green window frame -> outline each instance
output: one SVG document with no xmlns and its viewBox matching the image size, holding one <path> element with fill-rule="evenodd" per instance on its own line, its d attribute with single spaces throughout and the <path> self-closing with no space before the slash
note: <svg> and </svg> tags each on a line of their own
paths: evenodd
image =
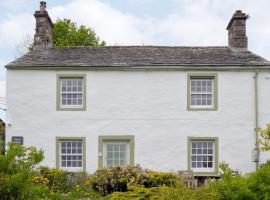
<svg viewBox="0 0 270 200">
<path fill-rule="evenodd" d="M 187 110 L 190 111 L 217 111 L 218 107 L 218 74 L 216 73 L 188 73 L 187 78 Z M 191 80 L 194 79 L 209 79 L 213 80 L 212 99 L 212 107 L 207 106 L 207 105 L 199 107 L 193 106 L 191 104 Z"/>
<path fill-rule="evenodd" d="M 86 75 L 84 74 L 59 74 L 57 75 L 57 79 L 56 88 L 57 86 L 56 93 L 56 110 L 59 111 L 85 111 L 86 109 L 86 89 Z M 82 84 L 83 88 L 82 106 L 78 107 L 74 106 L 62 107 L 61 104 L 61 80 L 63 79 L 82 79 L 83 85 Z"/>
<path fill-rule="evenodd" d="M 61 157 L 60 148 L 60 142 L 63 141 L 81 141 L 82 143 L 82 162 L 83 160 L 82 167 L 82 171 L 79 171 L 77 170 L 73 172 L 86 172 L 86 138 L 84 137 L 56 137 L 56 168 L 58 169 L 62 168 L 60 166 L 60 160 L 61 162 L 60 155 Z M 67 170 L 72 172 L 72 166 L 70 170 Z"/>
<path fill-rule="evenodd" d="M 104 143 L 107 142 L 128 142 L 129 144 L 130 149 L 129 150 L 129 164 L 127 165 L 134 165 L 134 152 L 135 148 L 134 137 L 133 135 L 103 135 L 98 137 L 98 168 L 104 168 L 104 154 L 105 156 L 104 147 Z"/>
<path fill-rule="evenodd" d="M 206 142 L 210 141 L 213 142 L 214 146 L 213 154 L 214 156 L 213 162 L 214 166 L 213 165 L 213 170 L 209 171 L 203 171 L 205 170 L 199 171 L 195 171 L 192 173 L 196 176 L 218 176 L 218 172 L 219 154 L 219 150 L 218 137 L 188 137 L 188 171 L 192 171 L 192 142 Z M 199 167 L 198 169 L 200 169 Z"/>
</svg>

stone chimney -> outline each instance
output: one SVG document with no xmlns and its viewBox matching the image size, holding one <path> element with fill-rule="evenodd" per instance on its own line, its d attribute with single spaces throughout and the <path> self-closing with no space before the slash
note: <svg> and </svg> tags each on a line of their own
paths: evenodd
<svg viewBox="0 0 270 200">
<path fill-rule="evenodd" d="M 227 27 L 228 33 L 228 45 L 230 48 L 242 50 L 243 49 L 247 49 L 248 47 L 248 40 L 246 34 L 246 20 L 248 19 L 248 15 L 242 12 L 241 10 L 237 10 L 233 15 Z"/>
<path fill-rule="evenodd" d="M 39 11 L 35 11 L 34 16 L 36 19 L 36 32 L 34 36 L 34 50 L 44 50 L 44 49 L 52 47 L 52 32 L 53 24 L 49 15 L 46 9 L 46 3 L 45 1 L 41 1 L 40 4 L 40 9 Z"/>
</svg>

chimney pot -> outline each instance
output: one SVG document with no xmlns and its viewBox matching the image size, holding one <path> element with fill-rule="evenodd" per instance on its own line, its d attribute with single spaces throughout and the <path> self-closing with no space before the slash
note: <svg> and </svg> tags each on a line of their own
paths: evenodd
<svg viewBox="0 0 270 200">
<path fill-rule="evenodd" d="M 45 1 L 41 1 L 40 4 L 40 12 L 43 13 L 46 11 L 46 2 Z"/>
</svg>

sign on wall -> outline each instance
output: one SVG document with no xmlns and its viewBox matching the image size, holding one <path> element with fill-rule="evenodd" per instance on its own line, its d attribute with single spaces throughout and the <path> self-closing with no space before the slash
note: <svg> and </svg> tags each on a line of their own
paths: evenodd
<svg viewBox="0 0 270 200">
<path fill-rule="evenodd" d="M 12 136 L 12 142 L 14 142 L 14 143 L 23 145 L 23 137 L 21 136 Z"/>
</svg>

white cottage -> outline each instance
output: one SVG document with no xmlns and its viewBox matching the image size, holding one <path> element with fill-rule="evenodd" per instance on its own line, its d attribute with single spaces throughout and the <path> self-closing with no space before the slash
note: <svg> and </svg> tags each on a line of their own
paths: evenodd
<svg viewBox="0 0 270 200">
<path fill-rule="evenodd" d="M 52 46 L 52 23 L 47 11 L 45 2 L 41 2 L 41 9 L 35 12 L 36 23 L 35 50 L 7 65 L 7 97 L 8 105 L 6 135 L 7 141 L 15 141 L 28 146 L 33 145 L 44 150 L 45 158 L 42 164 L 71 171 L 86 171 L 92 173 L 98 168 L 120 165 L 132 165 L 139 164 L 144 168 L 165 171 L 192 170 L 196 176 L 218 176 L 218 163 L 222 161 L 229 163 L 232 168 L 241 172 L 254 171 L 259 162 L 264 162 L 269 156 L 261 153 L 259 159 L 258 154 L 254 149 L 258 147 L 255 128 L 270 122 L 270 62 L 247 50 L 246 23 L 247 15 L 237 10 L 232 17 L 227 28 L 229 37 L 228 46 L 188 47 L 182 46 L 117 46 L 95 47 L 71 47 L 57 48 Z"/>
</svg>

